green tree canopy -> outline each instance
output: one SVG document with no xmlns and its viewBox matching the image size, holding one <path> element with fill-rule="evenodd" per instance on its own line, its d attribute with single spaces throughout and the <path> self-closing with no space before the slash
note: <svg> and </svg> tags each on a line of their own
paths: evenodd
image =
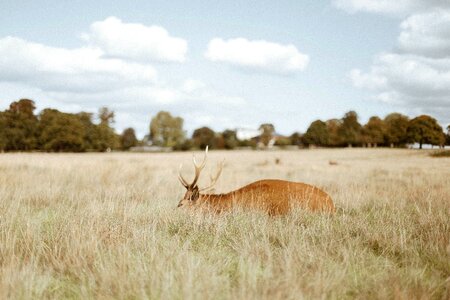
<svg viewBox="0 0 450 300">
<path fill-rule="evenodd" d="M 238 141 L 237 137 L 236 132 L 235 130 L 226 130 L 224 131 L 223 131 L 222 135 L 224 142 L 224 148 L 227 149 L 233 149 L 238 146 L 239 141 Z"/>
<path fill-rule="evenodd" d="M 339 134 L 340 127 L 342 126 L 342 120 L 338 119 L 331 119 L 326 121 L 327 128 L 328 134 L 328 146 L 334 147 L 341 146 L 343 143 Z"/>
<path fill-rule="evenodd" d="M 328 144 L 329 137 L 326 123 L 320 120 L 315 120 L 317 121 L 312 122 L 303 136 L 303 143 L 306 145 L 327 146 Z"/>
<path fill-rule="evenodd" d="M 135 147 L 138 143 L 138 141 L 135 134 L 135 130 L 132 128 L 128 128 L 124 130 L 120 138 L 121 148 L 123 150 L 128 150 L 132 147 Z"/>
<path fill-rule="evenodd" d="M 450 145 L 450 125 L 447 126 L 446 141 L 446 145 Z"/>
<path fill-rule="evenodd" d="M 39 116 L 40 121 L 39 124 L 39 133 L 40 131 L 39 142 L 42 150 L 57 152 L 80 152 L 85 150 L 84 137 L 85 134 L 83 124 L 78 115 L 61 112 L 55 109 L 44 109 Z"/>
<path fill-rule="evenodd" d="M 182 144 L 184 140 L 185 136 L 183 129 L 183 119 L 180 117 L 173 117 L 169 112 L 165 111 L 160 111 L 156 116 L 152 118 L 150 125 L 150 136 L 154 144 L 157 145 L 167 147 L 173 147 L 178 144 Z"/>
<path fill-rule="evenodd" d="M 358 122 L 358 118 L 357 113 L 353 111 L 348 111 L 342 119 L 342 124 L 338 130 L 340 138 L 344 144 L 351 146 L 359 144 L 361 141 L 361 133 L 362 127 L 360 123 Z"/>
<path fill-rule="evenodd" d="M 84 135 L 83 138 L 84 144 L 84 148 L 88 151 L 99 151 L 101 150 L 98 131 L 98 125 L 94 124 L 93 121 L 93 114 L 91 113 L 85 112 L 81 112 L 77 114 L 77 116 L 82 124 L 83 126 L 83 131 Z"/>
<path fill-rule="evenodd" d="M 114 121 L 114 112 L 109 109 L 110 108 L 104 107 L 100 107 L 98 114 L 98 118 L 100 119 L 100 123 L 95 127 L 94 136 L 95 146 L 96 150 L 101 151 L 106 151 L 120 147 L 120 139 L 118 135 L 114 131 L 111 125 Z"/>
<path fill-rule="evenodd" d="M 5 136 L 6 126 L 5 113 L 0 111 L 0 152 L 4 151 L 6 146 L 7 141 Z"/>
<path fill-rule="evenodd" d="M 409 118 L 407 116 L 397 113 L 391 113 L 385 117 L 384 121 L 385 127 L 385 143 L 391 147 L 396 146 L 401 146 L 407 143 L 407 130 L 409 122 Z"/>
<path fill-rule="evenodd" d="M 4 150 L 10 151 L 25 150 L 33 150 L 37 148 L 38 124 L 38 119 L 34 114 L 35 106 L 34 101 L 27 99 L 23 99 L 11 103 L 8 110 L 7 110 L 2 114 L 3 132 L 2 136 Z"/>
<path fill-rule="evenodd" d="M 204 150 L 208 144 L 210 148 L 215 148 L 215 138 L 216 136 L 214 131 L 208 127 L 202 127 L 197 129 L 193 131 L 192 139 L 194 146 Z"/>
<path fill-rule="evenodd" d="M 365 143 L 374 145 L 375 146 L 384 142 L 385 132 L 385 127 L 384 123 L 380 118 L 376 116 L 372 116 L 369 120 L 367 124 L 363 126 L 362 133 L 362 138 Z"/>
<path fill-rule="evenodd" d="M 293 145 L 300 146 L 302 143 L 302 137 L 301 133 L 297 132 L 292 133 L 289 138 L 290 140 L 290 144 Z"/>
<path fill-rule="evenodd" d="M 438 124 L 437 120 L 427 115 L 422 115 L 415 118 L 410 121 L 407 130 L 407 134 L 409 142 L 418 142 L 421 150 L 423 144 L 439 145 L 443 145 L 445 141 L 445 138 L 442 127 Z"/>
</svg>

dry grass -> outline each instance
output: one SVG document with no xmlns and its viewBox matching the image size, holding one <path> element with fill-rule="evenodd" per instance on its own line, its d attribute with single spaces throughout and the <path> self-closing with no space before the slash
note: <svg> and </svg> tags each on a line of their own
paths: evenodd
<svg viewBox="0 0 450 300">
<path fill-rule="evenodd" d="M 433 157 L 450 157 L 450 150 L 436 150 L 438 151 L 433 151 L 430 155 Z"/>
<path fill-rule="evenodd" d="M 237 211 L 219 216 L 190 213 L 174 208 L 184 191 L 176 178 L 179 163 L 185 162 L 184 173 L 192 172 L 189 153 L 150 154 L 0 154 L 0 298 L 33 299 L 40 298 L 111 299 L 309 299 L 313 298 L 450 299 L 450 160 L 446 158 L 431 158 L 426 151 L 373 149 L 345 149 L 286 152 L 211 152 L 209 162 L 212 167 L 224 156 L 227 162 L 217 191 L 227 191 L 261 178 L 279 178 L 316 184 L 329 193 L 338 207 L 338 212 L 332 217 L 300 211 L 281 217 L 271 218 L 256 212 Z"/>
</svg>

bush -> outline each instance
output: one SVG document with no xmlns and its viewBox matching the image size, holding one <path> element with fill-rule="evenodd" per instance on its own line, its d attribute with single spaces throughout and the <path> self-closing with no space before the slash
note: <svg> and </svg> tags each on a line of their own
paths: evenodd
<svg viewBox="0 0 450 300">
<path fill-rule="evenodd" d="M 173 148 L 174 151 L 188 151 L 192 149 L 193 147 L 193 141 L 190 139 L 186 139 L 184 142 L 176 144 Z"/>
</svg>

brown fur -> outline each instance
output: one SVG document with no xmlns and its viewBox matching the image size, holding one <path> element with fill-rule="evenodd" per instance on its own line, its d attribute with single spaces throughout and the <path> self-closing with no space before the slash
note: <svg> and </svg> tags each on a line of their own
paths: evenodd
<svg viewBox="0 0 450 300">
<path fill-rule="evenodd" d="M 308 184 L 303 183 L 269 179 L 257 181 L 231 192 L 223 194 L 201 194 L 194 188 L 188 189 L 186 195 L 180 202 L 179 206 L 188 206 L 194 208 L 200 207 L 209 209 L 216 212 L 220 212 L 229 210 L 233 207 L 238 206 L 244 208 L 257 209 L 265 211 L 271 215 L 280 215 L 288 213 L 292 206 L 296 205 L 314 211 L 319 211 L 333 213 L 335 212 L 335 208 L 330 196 L 319 188 Z"/>
</svg>

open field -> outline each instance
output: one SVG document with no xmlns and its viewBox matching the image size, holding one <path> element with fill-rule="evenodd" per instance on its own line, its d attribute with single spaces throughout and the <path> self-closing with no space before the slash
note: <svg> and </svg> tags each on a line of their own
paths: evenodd
<svg viewBox="0 0 450 300">
<path fill-rule="evenodd" d="M 278 178 L 315 184 L 330 194 L 339 210 L 332 217 L 298 210 L 286 216 L 272 218 L 257 212 L 234 211 L 220 216 L 188 212 L 175 208 L 184 191 L 176 177 L 179 164 L 184 163 L 184 177 L 192 176 L 191 153 L 141 154 L 0 154 L 0 298 L 151 299 L 297 299 L 306 298 L 450 299 L 450 158 L 431 158 L 426 151 L 377 149 L 341 149 L 273 152 L 211 152 L 204 174 L 215 169 L 216 163 L 225 158 L 225 168 L 217 186 L 217 192 L 225 192 L 261 178 Z M 329 160 L 337 161 L 338 165 L 329 165 Z"/>
</svg>

